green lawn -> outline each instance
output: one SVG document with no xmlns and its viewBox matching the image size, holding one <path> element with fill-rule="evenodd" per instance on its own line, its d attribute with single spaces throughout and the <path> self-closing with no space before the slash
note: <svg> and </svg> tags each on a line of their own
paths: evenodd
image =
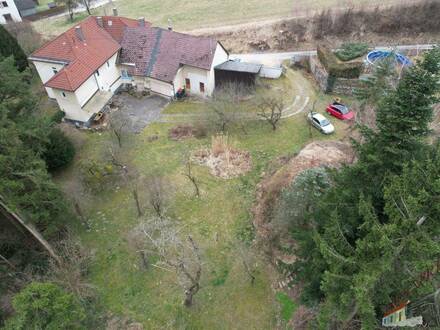
<svg viewBox="0 0 440 330">
<path fill-rule="evenodd" d="M 74 132 L 76 139 L 81 141 L 76 160 L 72 166 L 57 176 L 57 180 L 70 197 L 74 196 L 80 203 L 92 226 L 89 230 L 82 228 L 78 233 L 85 245 L 94 251 L 96 256 L 88 280 L 96 287 L 105 308 L 115 314 L 143 323 L 146 329 L 270 329 L 275 327 L 279 318 L 280 304 L 284 317 L 294 309 L 283 300 L 278 302 L 271 287 L 271 272 L 261 259 L 256 283 L 252 286 L 234 247 L 238 239 L 252 236 L 250 209 L 254 203 L 255 188 L 261 177 L 277 157 L 294 154 L 310 141 L 318 139 L 339 139 L 345 134 L 346 125 L 336 121 L 337 134 L 327 137 L 315 131 L 310 138 L 304 113 L 282 121 L 278 130 L 274 132 L 266 122 L 248 122 L 246 135 L 239 129 L 232 129 L 229 135 L 237 148 L 249 151 L 252 158 L 252 170 L 242 177 L 226 180 L 213 177 L 205 167 L 195 166 L 194 172 L 201 185 L 202 195 L 200 199 L 194 197 L 193 187 L 182 174 L 184 170 L 183 161 L 187 153 L 210 144 L 211 136 L 201 139 L 192 138 L 181 142 L 168 140 L 168 131 L 173 124 L 151 124 L 142 133 L 126 140 L 124 146 L 124 161 L 137 169 L 140 176 L 163 174 L 173 185 L 174 194 L 168 213 L 183 224 L 186 231 L 192 234 L 201 247 L 204 262 L 201 291 L 195 298 L 195 305 L 190 309 L 182 307 L 182 292 L 173 274 L 153 267 L 145 271 L 139 270 L 139 261 L 135 251 L 129 248 L 128 233 L 139 223 L 130 189 L 120 182 L 114 182 L 98 192 L 79 194 L 79 162 L 89 158 L 101 159 L 111 138 L 109 133 Z M 316 104 L 322 109 L 330 97 L 321 96 Z M 184 103 L 177 102 L 171 105 L 177 113 L 179 106 L 188 106 Z M 315 97 L 314 89 L 310 85 L 311 95 Z M 152 135 L 159 137 L 150 143 Z M 147 215 L 153 212 L 147 208 Z"/>
<path fill-rule="evenodd" d="M 205 0 L 193 1 L 185 0 L 176 2 L 175 0 L 119 0 L 93 11 L 95 15 L 112 15 L 112 7 L 118 7 L 119 15 L 133 18 L 144 17 L 155 25 L 165 27 L 168 23 L 168 19 L 172 19 L 174 28 L 178 30 L 186 30 L 204 27 L 220 26 L 266 19 L 289 17 L 306 14 L 314 10 L 327 9 L 348 6 L 349 4 L 374 6 L 391 4 L 399 1 L 395 0 L 354 0 L 350 1 L 332 0 L 247 0 L 240 1 L 232 0 Z M 62 32 L 75 23 L 71 23 L 66 18 L 37 21 L 33 24 L 37 30 L 45 35 L 52 35 Z M 76 17 L 85 18 L 84 13 Z"/>
</svg>

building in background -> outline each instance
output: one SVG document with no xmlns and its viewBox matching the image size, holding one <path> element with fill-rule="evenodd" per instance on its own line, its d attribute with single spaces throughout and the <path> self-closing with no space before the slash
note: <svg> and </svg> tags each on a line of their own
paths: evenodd
<svg viewBox="0 0 440 330">
<path fill-rule="evenodd" d="M 17 8 L 22 18 L 32 15 L 37 13 L 37 6 L 35 1 L 33 0 L 14 0 Z"/>
<path fill-rule="evenodd" d="M 15 3 L 14 0 L 0 0 L 0 24 L 6 24 L 12 22 L 21 22 L 22 20 L 21 16 Z"/>
</svg>

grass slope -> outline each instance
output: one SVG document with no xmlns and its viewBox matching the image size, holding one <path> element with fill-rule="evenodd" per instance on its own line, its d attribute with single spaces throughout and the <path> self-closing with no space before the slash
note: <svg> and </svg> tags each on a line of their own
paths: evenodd
<svg viewBox="0 0 440 330">
<path fill-rule="evenodd" d="M 105 308 L 117 315 L 141 322 L 149 329 L 270 329 L 276 327 L 278 305 L 271 284 L 269 268 L 260 260 L 256 283 L 252 287 L 234 247 L 238 239 L 251 240 L 253 235 L 250 212 L 254 199 L 255 188 L 263 173 L 271 167 L 277 157 L 295 154 L 309 141 L 319 139 L 337 139 L 344 135 L 346 125 L 336 121 L 337 134 L 327 137 L 315 131 L 310 138 L 304 114 L 283 121 L 278 130 L 274 133 L 268 124 L 262 121 L 248 123 L 246 135 L 239 129 L 230 131 L 230 137 L 238 149 L 248 150 L 251 154 L 253 166 L 251 172 L 239 178 L 224 180 L 213 177 L 205 167 L 195 166 L 194 173 L 201 184 L 202 198 L 195 198 L 192 186 L 182 174 L 184 170 L 183 160 L 188 152 L 210 144 L 210 137 L 198 140 L 194 138 L 180 142 L 168 140 L 168 131 L 173 124 L 153 124 L 124 144 L 125 161 L 135 167 L 140 174 L 146 176 L 153 173 L 164 175 L 173 183 L 175 194 L 167 213 L 183 223 L 186 229 L 201 246 L 204 259 L 202 289 L 195 298 L 195 304 L 190 310 L 182 307 L 182 291 L 172 273 L 153 267 L 144 271 L 139 269 L 139 259 L 135 252 L 129 248 L 128 232 L 139 223 L 130 189 L 116 182 L 98 193 L 78 194 L 79 162 L 89 158 L 101 159 L 111 138 L 109 132 L 99 133 L 75 132 L 76 138 L 82 141 L 75 164 L 58 176 L 57 180 L 69 195 L 79 199 L 90 224 L 90 229 L 80 229 L 79 234 L 85 245 L 95 251 L 96 258 L 89 275 L 89 281 L 97 288 Z M 323 109 L 329 97 L 319 97 L 316 108 Z M 173 112 L 177 112 L 180 103 L 175 103 Z M 158 136 L 157 140 L 149 142 L 152 135 Z M 285 318 L 288 312 L 282 312 Z"/>
<path fill-rule="evenodd" d="M 173 0 L 119 0 L 93 11 L 94 15 L 112 15 L 112 7 L 118 8 L 119 15 L 133 18 L 144 17 L 155 25 L 165 27 L 168 23 L 168 19 L 172 19 L 173 27 L 178 30 L 186 30 L 204 27 L 220 26 L 239 23 L 243 23 L 265 19 L 299 16 L 318 10 L 346 7 L 351 5 L 358 6 L 366 5 L 371 6 L 393 4 L 398 0 L 354 0 L 350 1 L 330 0 L 247 0 L 240 1 L 232 0 L 203 0 L 195 1 L 185 0 L 177 2 Z M 75 23 L 68 21 L 66 17 L 57 19 L 43 20 L 33 23 L 37 30 L 45 35 L 55 35 L 65 30 L 87 15 L 83 14 L 76 15 Z"/>
</svg>

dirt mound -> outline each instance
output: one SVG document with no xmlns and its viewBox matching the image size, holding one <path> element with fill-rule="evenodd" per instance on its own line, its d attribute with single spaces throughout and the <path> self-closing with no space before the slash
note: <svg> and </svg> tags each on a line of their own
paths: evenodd
<svg viewBox="0 0 440 330">
<path fill-rule="evenodd" d="M 266 252 L 276 260 L 280 260 L 284 262 L 293 260 L 292 256 L 287 256 L 271 244 L 274 235 L 272 231 L 270 221 L 274 205 L 281 191 L 291 183 L 299 173 L 307 169 L 322 166 L 337 167 L 345 163 L 352 163 L 354 160 L 354 155 L 350 145 L 342 142 L 329 141 L 323 142 L 312 142 L 304 148 L 299 153 L 273 174 L 266 177 L 257 187 L 256 203 L 253 209 L 254 217 L 253 222 L 257 232 L 257 238 L 265 245 Z"/>
<path fill-rule="evenodd" d="M 227 179 L 243 175 L 251 169 L 251 158 L 249 152 L 237 150 L 238 149 L 231 148 L 218 152 L 214 152 L 208 149 L 203 149 L 195 152 L 192 157 L 193 161 L 201 165 L 208 166 L 212 175 L 222 178 Z"/>
</svg>

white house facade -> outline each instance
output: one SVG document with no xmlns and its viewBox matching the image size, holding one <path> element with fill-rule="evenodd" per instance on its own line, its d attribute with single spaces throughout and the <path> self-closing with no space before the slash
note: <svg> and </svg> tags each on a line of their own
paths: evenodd
<svg viewBox="0 0 440 330">
<path fill-rule="evenodd" d="M 23 20 L 22 19 L 15 3 L 14 0 L 0 0 L 0 24 L 6 24 L 12 22 L 20 22 Z"/>
<path fill-rule="evenodd" d="M 221 44 L 214 40 L 207 38 L 196 37 L 158 28 L 152 28 L 148 22 L 108 16 L 106 17 L 90 17 L 75 27 L 67 31 L 32 54 L 29 58 L 33 63 L 45 87 L 49 97 L 56 100 L 66 119 L 86 123 L 105 106 L 121 84 L 130 84 L 141 90 L 147 90 L 171 98 L 175 96 L 178 90 L 185 89 L 187 93 L 206 98 L 213 93 L 215 86 L 215 66 L 228 60 L 228 54 Z"/>
</svg>

